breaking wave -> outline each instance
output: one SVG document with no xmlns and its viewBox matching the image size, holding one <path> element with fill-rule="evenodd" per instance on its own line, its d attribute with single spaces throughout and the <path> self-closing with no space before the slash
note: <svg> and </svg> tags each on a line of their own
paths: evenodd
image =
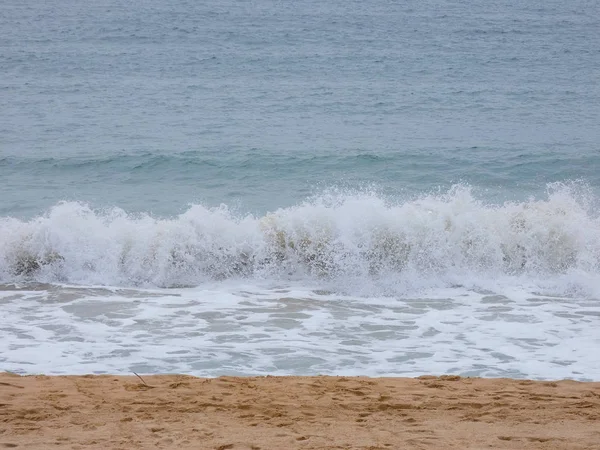
<svg viewBox="0 0 600 450">
<path fill-rule="evenodd" d="M 546 198 L 492 205 L 477 199 L 468 186 L 458 185 L 443 194 L 428 194 L 405 202 L 392 202 L 373 193 L 326 193 L 293 207 L 278 210 L 261 217 L 236 215 L 225 206 L 210 209 L 196 204 L 180 215 L 169 219 L 129 214 L 117 208 L 100 212 L 78 202 L 60 202 L 44 215 L 25 221 L 10 217 L 0 218 L 0 283 L 28 281 L 123 286 L 196 286 L 205 282 L 233 278 L 327 280 L 346 286 L 376 285 L 399 286 L 420 282 L 459 283 L 466 279 L 505 277 L 524 277 L 551 280 L 573 276 L 580 280 L 597 278 L 600 274 L 600 223 L 593 196 L 580 186 L 555 184 L 549 186 Z"/>
</svg>

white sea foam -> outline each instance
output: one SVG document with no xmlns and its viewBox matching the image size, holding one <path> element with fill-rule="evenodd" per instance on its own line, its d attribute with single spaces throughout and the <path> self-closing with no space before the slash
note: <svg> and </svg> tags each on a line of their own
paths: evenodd
<svg viewBox="0 0 600 450">
<path fill-rule="evenodd" d="M 275 374 L 418 375 L 428 373 L 541 378 L 600 379 L 598 323 L 600 316 L 600 224 L 592 197 L 574 186 L 553 185 L 544 199 L 493 205 L 479 201 L 467 187 L 458 186 L 446 193 L 393 203 L 373 194 L 327 193 L 295 207 L 278 210 L 263 217 L 235 216 L 227 208 L 209 209 L 196 205 L 178 217 L 167 219 L 130 215 L 116 209 L 100 212 L 78 203 L 60 203 L 46 215 L 27 222 L 5 217 L 0 223 L 0 334 L 0 369 L 26 373 L 77 373 L 178 372 L 206 376 L 226 374 Z"/>
<path fill-rule="evenodd" d="M 119 209 L 96 211 L 81 203 L 61 202 L 44 215 L 27 221 L 10 218 L 0 219 L 0 282 L 38 282 L 149 287 L 198 286 L 215 280 L 234 279 L 318 281 L 346 294 L 400 293 L 423 288 L 456 285 L 475 286 L 512 278 L 518 284 L 527 283 L 557 294 L 598 295 L 600 267 L 600 220 L 594 207 L 595 199 L 579 186 L 557 184 L 549 187 L 547 198 L 493 205 L 478 200 L 468 187 L 459 185 L 444 194 L 428 195 L 402 202 L 391 201 L 371 193 L 326 193 L 294 207 L 278 210 L 261 217 L 235 215 L 226 206 L 210 209 L 195 204 L 178 217 L 164 219 L 143 215 L 131 215 Z"/>
<path fill-rule="evenodd" d="M 231 286 L 226 282 L 200 288 L 145 290 L 98 289 L 66 287 L 36 291 L 17 289 L 0 299 L 0 334 L 0 369 L 24 373 L 72 374 L 91 373 L 185 373 L 203 376 L 230 374 L 257 375 L 322 374 L 386 376 L 410 376 L 451 373 L 472 376 L 504 376 L 522 378 L 600 380 L 600 355 L 596 350 L 600 344 L 597 328 L 600 317 L 600 301 L 527 295 L 515 289 L 505 295 L 481 293 L 461 288 L 427 289 L 420 298 L 354 297 L 290 286 L 286 289 L 250 284 Z"/>
</svg>

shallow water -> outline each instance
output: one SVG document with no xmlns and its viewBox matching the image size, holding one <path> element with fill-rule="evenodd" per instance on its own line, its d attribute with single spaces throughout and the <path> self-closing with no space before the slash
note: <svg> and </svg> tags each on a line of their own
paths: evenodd
<svg viewBox="0 0 600 450">
<path fill-rule="evenodd" d="M 577 300 L 539 295 L 523 298 L 456 289 L 439 289 L 422 298 L 352 298 L 321 292 L 246 286 L 245 290 L 228 292 L 218 285 L 213 289 L 195 289 L 164 291 L 137 291 L 67 288 L 31 291 L 26 288 L 4 291 L 1 299 L 3 320 L 3 350 L 0 360 L 3 369 L 21 373 L 41 372 L 51 374 L 114 373 L 185 373 L 205 376 L 267 374 L 330 374 L 388 376 L 414 376 L 425 373 L 452 373 L 468 376 L 595 380 L 600 376 L 600 359 L 595 351 L 600 307 L 599 300 Z"/>
</svg>

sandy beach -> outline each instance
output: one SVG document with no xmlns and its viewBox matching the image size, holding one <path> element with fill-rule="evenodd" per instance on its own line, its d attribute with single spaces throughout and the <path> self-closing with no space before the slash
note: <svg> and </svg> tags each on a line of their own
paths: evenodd
<svg viewBox="0 0 600 450">
<path fill-rule="evenodd" d="M 20 376 L 4 372 L 0 377 L 0 448 L 35 449 L 142 449 L 146 448 L 179 449 L 403 449 L 595 449 L 600 448 L 600 384 L 569 381 L 547 382 L 522 380 L 463 378 L 454 376 L 407 378 L 299 377 L 226 377 L 207 379 L 176 375 L 143 376 L 143 381 L 135 376 Z"/>
</svg>

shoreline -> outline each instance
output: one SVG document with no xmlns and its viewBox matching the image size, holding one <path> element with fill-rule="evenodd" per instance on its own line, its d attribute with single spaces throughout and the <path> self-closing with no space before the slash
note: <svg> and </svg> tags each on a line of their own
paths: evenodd
<svg viewBox="0 0 600 450">
<path fill-rule="evenodd" d="M 560 381 L 539 381 L 499 378 L 464 378 L 457 376 L 423 376 L 416 378 L 380 378 L 333 376 L 288 376 L 199 378 L 183 375 L 114 376 L 110 375 L 19 375 L 0 372 L 0 448 L 129 449 L 161 448 L 168 449 L 383 449 L 413 448 L 418 449 L 597 449 L 600 442 L 600 382 Z"/>
</svg>

